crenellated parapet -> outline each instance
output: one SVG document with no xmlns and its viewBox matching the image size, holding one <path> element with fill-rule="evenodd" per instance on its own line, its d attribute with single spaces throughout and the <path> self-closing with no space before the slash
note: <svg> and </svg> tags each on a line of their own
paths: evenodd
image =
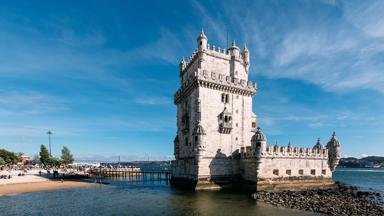
<svg viewBox="0 0 384 216">
<path fill-rule="evenodd" d="M 327 159 L 328 157 L 328 150 L 326 149 L 319 149 L 299 147 L 285 146 L 281 146 L 275 145 L 273 146 L 266 146 L 265 150 L 262 150 L 257 148 L 255 149 L 250 146 L 246 147 L 242 147 L 240 151 L 243 158 L 257 157 L 274 158 L 292 158 L 315 159 Z"/>
<path fill-rule="evenodd" d="M 198 56 L 198 52 L 199 54 L 197 47 L 192 53 L 190 57 L 185 61 L 184 60 L 184 65 L 181 69 L 180 67 L 180 76 L 181 76 L 187 71 L 188 71 L 189 68 L 193 63 Z"/>
<path fill-rule="evenodd" d="M 326 149 L 321 150 L 319 149 L 308 148 L 302 147 L 280 146 L 274 145 L 276 146 L 267 146 L 266 150 L 265 152 L 261 152 L 261 156 L 270 157 L 288 157 L 313 158 L 326 158 L 328 157 L 328 153 Z"/>
<path fill-rule="evenodd" d="M 214 45 L 207 44 L 206 48 L 201 50 L 200 52 L 198 48 L 197 48 L 193 51 L 190 57 L 185 61 L 183 59 L 184 63 L 184 64 L 182 68 L 180 68 L 180 76 L 181 76 L 186 72 L 199 56 L 199 54 L 202 55 L 207 55 L 221 59 L 228 60 L 229 62 L 232 58 L 233 55 L 234 60 L 245 64 L 247 68 L 249 64 L 249 53 L 248 49 L 245 48 L 245 49 L 243 53 L 235 53 L 235 55 L 234 56 L 230 51 L 230 49 L 221 48 Z"/>
</svg>

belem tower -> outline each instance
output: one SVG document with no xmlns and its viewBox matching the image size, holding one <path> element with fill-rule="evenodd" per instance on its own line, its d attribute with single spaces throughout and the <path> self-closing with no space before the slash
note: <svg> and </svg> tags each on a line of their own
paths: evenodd
<svg viewBox="0 0 384 216">
<path fill-rule="evenodd" d="M 179 65 L 181 86 L 174 96 L 174 102 L 177 107 L 177 134 L 174 140 L 174 172 L 170 183 L 195 189 L 216 189 L 227 186 L 250 185 L 258 189 L 270 189 L 326 187 L 334 184 L 331 177 L 340 159 L 340 145 L 334 133 L 325 147 L 321 144 L 319 138 L 313 148 L 305 148 L 289 146 L 268 145 L 266 137 L 257 123 L 257 117 L 252 111 L 252 98 L 257 92 L 256 84 L 248 80 L 250 61 L 250 52 L 246 47 L 241 51 L 234 41 L 229 49 L 222 49 L 208 44 L 208 39 L 203 30 L 197 39 L 197 47 L 188 61 L 182 60 Z"/>
</svg>

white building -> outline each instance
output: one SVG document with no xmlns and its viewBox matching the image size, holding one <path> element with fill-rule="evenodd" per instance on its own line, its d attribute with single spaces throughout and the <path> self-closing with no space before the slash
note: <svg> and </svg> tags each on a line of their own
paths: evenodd
<svg viewBox="0 0 384 216">
<path fill-rule="evenodd" d="M 174 102 L 177 107 L 177 134 L 174 141 L 175 169 L 171 183 L 199 189 L 210 189 L 237 185 L 244 183 L 257 184 L 259 188 L 267 188 L 281 186 L 287 183 L 300 182 L 300 186 L 304 181 L 312 185 L 322 185 L 331 184 L 331 171 L 336 167 L 340 157 L 339 148 L 340 146 L 334 135 L 331 141 L 337 144 L 329 143 L 325 150 L 319 142 L 312 149 L 302 148 L 267 146 L 266 139 L 261 130 L 257 125 L 256 115 L 252 111 L 252 98 L 256 93 L 256 85 L 248 79 L 250 60 L 249 50 L 245 47 L 241 52 L 233 40 L 231 48 L 223 49 L 209 44 L 203 31 L 197 39 L 197 47 L 188 61 L 180 61 L 180 81 L 181 85 L 174 97 Z"/>
</svg>

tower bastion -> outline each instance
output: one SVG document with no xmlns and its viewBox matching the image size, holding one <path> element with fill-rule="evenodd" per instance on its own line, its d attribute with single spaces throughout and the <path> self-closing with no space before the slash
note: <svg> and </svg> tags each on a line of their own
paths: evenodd
<svg viewBox="0 0 384 216">
<path fill-rule="evenodd" d="M 336 137 L 335 132 L 325 148 L 318 140 L 313 148 L 307 148 L 288 146 L 267 146 L 267 140 L 260 127 L 257 127 L 257 116 L 252 111 L 252 98 L 257 92 L 257 85 L 248 79 L 250 62 L 250 53 L 246 46 L 241 51 L 233 40 L 231 47 L 224 49 L 208 44 L 208 38 L 202 31 L 197 40 L 197 47 L 189 59 L 180 61 L 179 68 L 180 86 L 174 96 L 174 102 L 177 107 L 177 132 L 174 141 L 174 172 L 170 183 L 196 189 L 215 189 L 232 186 L 249 185 L 256 189 L 277 189 L 315 187 L 328 187 L 332 185 L 332 174 L 340 159 L 340 144 Z"/>
</svg>

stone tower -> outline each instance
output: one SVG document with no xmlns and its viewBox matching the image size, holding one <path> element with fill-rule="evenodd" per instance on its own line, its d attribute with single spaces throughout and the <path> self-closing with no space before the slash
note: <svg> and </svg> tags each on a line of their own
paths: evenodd
<svg viewBox="0 0 384 216">
<path fill-rule="evenodd" d="M 341 158 L 341 153 L 340 148 L 341 146 L 339 142 L 336 137 L 336 133 L 334 132 L 333 131 L 332 137 L 329 142 L 328 142 L 326 147 L 328 150 L 328 163 L 331 170 L 334 171 L 338 164 Z"/>
<path fill-rule="evenodd" d="M 208 44 L 208 39 L 203 30 L 198 37 L 196 49 L 187 61 L 183 60 L 179 63 L 180 75 L 180 87 L 174 96 L 174 102 L 177 107 L 177 134 L 174 141 L 175 167 L 172 183 L 185 185 L 194 188 L 212 188 L 233 181 L 241 176 L 239 164 L 240 159 L 239 148 L 250 146 L 252 137 L 256 130 L 256 116 L 252 111 L 252 96 L 256 94 L 256 85 L 248 80 L 250 61 L 250 54 L 246 47 L 241 51 L 234 41 L 229 49 L 223 49 Z"/>
</svg>

